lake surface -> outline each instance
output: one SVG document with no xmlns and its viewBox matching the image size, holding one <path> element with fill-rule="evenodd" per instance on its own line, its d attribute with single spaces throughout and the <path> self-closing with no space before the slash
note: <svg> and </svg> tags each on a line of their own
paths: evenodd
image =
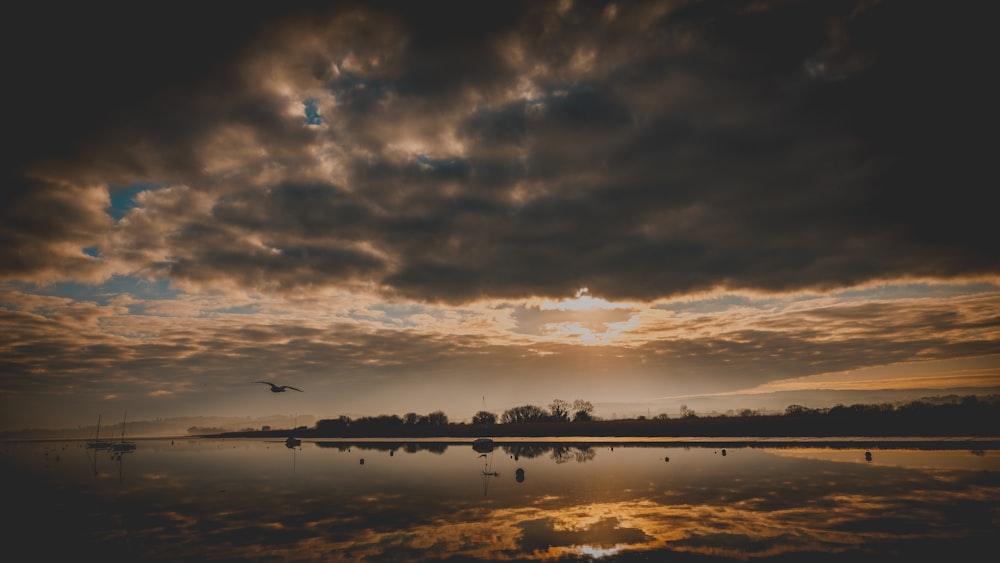
<svg viewBox="0 0 1000 563">
<path fill-rule="evenodd" d="M 68 556 L 109 561 L 881 561 L 948 556 L 953 562 L 995 559 L 1000 544 L 1000 454 L 995 445 L 959 442 L 943 447 L 900 444 L 741 444 L 730 441 L 689 446 L 678 442 L 542 443 L 525 441 L 495 444 L 491 452 L 476 452 L 471 443 L 304 441 L 294 449 L 275 439 L 137 439 L 137 449 L 119 456 L 87 449 L 82 441 L 7 442 L 0 445 L 0 465 L 4 479 L 4 541 L 29 549 L 30 560 L 66 560 Z"/>
</svg>

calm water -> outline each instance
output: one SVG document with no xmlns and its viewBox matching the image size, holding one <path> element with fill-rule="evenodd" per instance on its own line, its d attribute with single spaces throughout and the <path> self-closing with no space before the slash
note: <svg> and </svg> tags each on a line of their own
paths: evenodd
<svg viewBox="0 0 1000 563">
<path fill-rule="evenodd" d="M 107 561 L 465 561 L 492 560 L 631 561 L 859 561 L 910 560 L 918 556 L 946 556 L 954 560 L 993 560 L 1000 545 L 1000 451 L 993 449 L 925 449 L 870 446 L 732 447 L 685 447 L 675 444 L 516 444 L 480 454 L 468 443 L 363 444 L 317 440 L 289 449 L 282 441 L 185 439 L 137 440 L 138 448 L 119 457 L 88 450 L 81 441 L 0 443 L 0 465 L 4 479 L 4 540 L 27 547 L 34 560 L 66 560 L 68 555 Z"/>
</svg>

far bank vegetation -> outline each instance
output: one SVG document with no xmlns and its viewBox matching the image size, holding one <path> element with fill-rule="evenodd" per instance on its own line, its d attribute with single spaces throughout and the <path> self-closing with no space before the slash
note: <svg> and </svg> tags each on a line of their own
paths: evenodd
<svg viewBox="0 0 1000 563">
<path fill-rule="evenodd" d="M 916 401 L 899 405 L 889 403 L 840 405 L 829 408 L 810 408 L 797 404 L 789 405 L 782 414 L 766 414 L 748 408 L 721 415 L 701 415 L 683 405 L 677 418 L 662 414 L 650 417 L 604 420 L 594 416 L 594 406 L 587 400 L 568 401 L 556 399 L 545 408 L 529 404 L 511 408 L 499 414 L 483 410 L 473 415 L 471 423 L 450 421 L 445 412 L 439 410 L 424 415 L 412 413 L 352 418 L 345 416 L 318 420 L 312 428 L 301 426 L 294 429 L 296 437 L 339 438 L 394 437 L 400 438 L 505 436 L 510 437 L 580 436 L 597 437 L 720 437 L 741 436 L 774 437 L 877 436 L 1000 436 L 1000 396 L 970 396 Z M 247 430 L 223 435 L 285 436 L 289 429 L 272 429 L 253 431 Z"/>
</svg>

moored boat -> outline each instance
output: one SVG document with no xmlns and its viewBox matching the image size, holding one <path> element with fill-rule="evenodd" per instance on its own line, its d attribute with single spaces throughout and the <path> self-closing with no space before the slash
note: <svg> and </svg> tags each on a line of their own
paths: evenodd
<svg viewBox="0 0 1000 563">
<path fill-rule="evenodd" d="M 107 449 L 111 450 L 114 453 L 121 453 L 131 451 L 136 449 L 136 445 L 135 442 L 125 440 L 125 431 L 127 411 L 123 417 L 122 428 L 120 436 L 118 440 L 113 441 Z"/>
<path fill-rule="evenodd" d="M 111 440 L 102 440 L 99 436 L 100 432 L 101 416 L 99 415 L 97 426 L 94 439 L 87 442 L 86 447 L 90 449 L 103 450 L 110 449 L 114 442 Z"/>
</svg>

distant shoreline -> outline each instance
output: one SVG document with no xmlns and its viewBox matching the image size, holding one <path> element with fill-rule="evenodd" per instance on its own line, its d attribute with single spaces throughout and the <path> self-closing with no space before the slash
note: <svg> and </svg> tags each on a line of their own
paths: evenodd
<svg viewBox="0 0 1000 563">
<path fill-rule="evenodd" d="M 618 441 L 622 439 L 709 442 L 722 440 L 785 441 L 798 443 L 822 440 L 842 442 L 845 437 L 857 437 L 857 441 L 919 440 L 948 441 L 975 439 L 1000 439 L 1000 396 L 986 401 L 967 396 L 958 402 L 939 404 L 917 402 L 898 407 L 890 405 L 865 405 L 839 406 L 828 409 L 810 409 L 797 405 L 790 405 L 783 415 L 765 415 L 748 411 L 737 416 L 696 416 L 693 412 L 679 418 L 665 417 L 605 420 L 568 420 L 565 415 L 560 421 L 536 407 L 539 419 L 529 421 L 481 423 L 447 422 L 447 416 L 402 418 L 391 414 L 375 417 L 320 419 L 314 425 L 279 428 L 266 424 L 234 430 L 204 425 L 187 426 L 186 433 L 175 427 L 168 432 L 157 432 L 148 425 L 128 425 L 128 435 L 134 437 L 278 438 L 359 440 L 386 439 L 407 441 L 501 437 L 512 440 Z M 28 430 L 0 432 L 0 440 L 51 439 L 92 436 L 96 429 L 81 427 L 74 430 Z"/>
<path fill-rule="evenodd" d="M 403 449 L 422 450 L 440 450 L 447 447 L 457 446 L 490 451 L 501 448 L 515 451 L 522 448 L 575 448 L 582 449 L 598 447 L 667 448 L 709 448 L 730 449 L 747 448 L 774 449 L 797 448 L 893 450 L 899 449 L 991 451 L 1000 450 L 1000 437 L 988 436 L 953 436 L 941 437 L 913 436 L 834 436 L 812 437 L 806 436 L 784 437 L 729 436 L 709 437 L 579 436 L 539 436 L 535 437 L 495 436 L 487 444 L 474 444 L 475 438 L 450 436 L 434 437 L 310 437 L 286 430 L 261 432 L 230 432 L 217 434 L 135 437 L 135 441 L 216 440 L 263 440 L 283 443 L 288 436 L 293 436 L 322 448 L 389 450 Z M 73 437 L 57 438 L 41 438 L 0 439 L 0 443 L 39 442 L 85 442 L 85 438 Z"/>
<path fill-rule="evenodd" d="M 440 437 L 436 438 L 405 438 L 393 437 L 371 438 L 333 438 L 301 439 L 322 448 L 385 450 L 411 449 L 415 451 L 424 450 L 438 450 L 449 447 L 469 447 L 483 452 L 497 449 L 516 450 L 523 448 L 568 448 L 585 449 L 598 447 L 645 448 L 704 448 L 735 449 L 745 448 L 774 449 L 803 448 L 885 450 L 942 450 L 993 451 L 1000 450 L 1000 437 L 966 437 L 941 438 L 913 437 L 830 437 L 812 438 L 806 437 L 784 438 L 736 437 L 700 438 L 587 437 L 496 437 L 487 445 L 474 445 L 471 438 Z M 284 438 L 277 436 L 260 436 L 247 433 L 237 436 L 228 433 L 224 435 L 192 436 L 198 439 L 271 440 L 284 443 Z"/>
<path fill-rule="evenodd" d="M 634 437 L 621 437 L 617 439 L 598 438 L 588 439 L 584 437 L 560 439 L 555 437 L 541 438 L 525 438 L 497 437 L 490 442 L 492 447 L 516 447 L 525 445 L 563 447 L 592 447 L 599 446 L 622 447 L 701 447 L 734 448 L 756 447 L 769 448 L 804 447 L 846 448 L 915 449 L 1000 449 L 1000 439 L 983 437 L 955 437 L 948 439 L 930 439 L 922 437 L 905 438 L 854 437 L 802 438 L 782 439 L 747 437 L 742 438 L 722 437 L 715 439 L 661 438 L 638 439 Z M 314 441 L 319 446 L 336 446 L 345 444 L 374 447 L 415 443 L 438 443 L 448 445 L 472 445 L 470 440 L 434 440 L 428 439 L 404 440 L 385 438 L 380 440 L 330 439 Z"/>
<path fill-rule="evenodd" d="M 405 425 L 347 425 L 337 428 L 314 428 L 275 429 L 198 434 L 207 438 L 286 438 L 290 436 L 313 441 L 327 440 L 346 441 L 397 441 L 402 442 L 454 440 L 462 444 L 478 437 L 490 437 L 495 444 L 514 443 L 623 442 L 685 444 L 756 444 L 765 445 L 830 443 L 835 444 L 897 443 L 909 445 L 923 443 L 969 445 L 1000 443 L 1000 425 L 981 419 L 960 424 L 954 419 L 944 425 L 939 417 L 924 417 L 920 422 L 908 417 L 851 417 L 839 420 L 822 417 L 780 415 L 776 416 L 692 418 L 660 420 L 631 420 L 502 424 L 450 424 L 433 427 Z"/>
</svg>

